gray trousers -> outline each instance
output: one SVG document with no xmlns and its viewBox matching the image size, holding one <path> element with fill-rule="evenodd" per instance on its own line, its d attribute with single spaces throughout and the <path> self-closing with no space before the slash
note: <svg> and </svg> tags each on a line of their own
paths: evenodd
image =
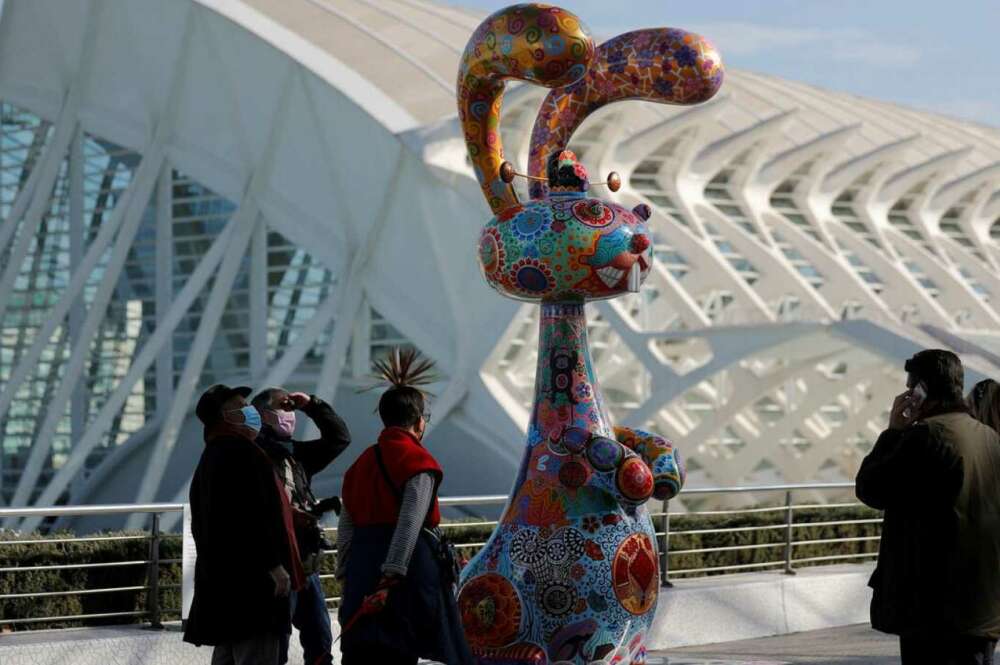
<svg viewBox="0 0 1000 665">
<path fill-rule="evenodd" d="M 211 665 L 278 665 L 279 661 L 280 645 L 279 635 L 266 633 L 241 641 L 214 646 Z"/>
</svg>

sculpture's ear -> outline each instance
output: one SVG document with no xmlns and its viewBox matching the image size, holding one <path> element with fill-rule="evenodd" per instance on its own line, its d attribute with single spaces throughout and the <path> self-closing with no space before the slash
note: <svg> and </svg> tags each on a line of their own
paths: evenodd
<svg viewBox="0 0 1000 665">
<path fill-rule="evenodd" d="M 648 220 L 651 216 L 652 212 L 650 207 L 647 204 L 641 203 L 633 207 L 632 212 L 644 221 Z"/>
<path fill-rule="evenodd" d="M 543 102 L 533 128 L 529 153 L 529 176 L 544 176 L 547 156 L 568 146 L 574 132 L 590 114 L 609 104 L 624 100 L 639 100 L 678 105 L 690 105 L 702 103 L 714 96 L 722 84 L 724 69 L 720 56 L 708 40 L 696 34 L 673 28 L 653 28 L 629 32 L 615 37 L 600 45 L 585 76 L 572 84 L 554 89 Z M 542 181 L 533 181 L 530 186 L 531 199 L 546 197 L 546 184 Z"/>
</svg>

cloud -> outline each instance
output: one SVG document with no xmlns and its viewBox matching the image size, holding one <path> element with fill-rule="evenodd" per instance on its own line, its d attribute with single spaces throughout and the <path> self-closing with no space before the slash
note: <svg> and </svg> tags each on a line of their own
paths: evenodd
<svg viewBox="0 0 1000 665">
<path fill-rule="evenodd" d="M 741 22 L 715 22 L 692 26 L 693 30 L 705 36 L 717 46 L 724 57 L 728 54 L 739 56 L 782 53 L 788 57 L 797 57 L 806 52 L 815 55 L 827 54 L 831 61 L 862 64 L 876 67 L 903 68 L 915 65 L 920 59 L 920 51 L 912 46 L 888 42 L 866 31 L 854 28 L 809 28 L 787 27 Z"/>
</svg>

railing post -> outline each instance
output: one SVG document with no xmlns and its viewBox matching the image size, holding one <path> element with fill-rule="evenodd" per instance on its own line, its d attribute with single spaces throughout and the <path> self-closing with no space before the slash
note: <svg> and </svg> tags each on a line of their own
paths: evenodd
<svg viewBox="0 0 1000 665">
<path fill-rule="evenodd" d="M 669 559 L 670 545 L 669 541 L 670 529 L 669 500 L 664 499 L 662 503 L 661 528 L 663 533 L 660 545 L 661 559 L 661 586 L 670 588 L 674 587 L 669 578 Z"/>
<path fill-rule="evenodd" d="M 153 512 L 152 517 L 149 556 L 149 563 L 147 579 L 147 610 L 151 628 L 158 630 L 163 628 L 160 613 L 159 582 L 160 514 Z"/>
<path fill-rule="evenodd" d="M 785 550 L 785 574 L 794 575 L 795 573 L 792 566 L 793 554 L 793 515 L 792 490 L 786 491 L 786 527 Z"/>
</svg>

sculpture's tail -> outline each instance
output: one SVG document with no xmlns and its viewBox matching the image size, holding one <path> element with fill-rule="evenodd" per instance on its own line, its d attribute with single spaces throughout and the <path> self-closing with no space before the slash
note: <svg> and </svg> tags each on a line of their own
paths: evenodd
<svg viewBox="0 0 1000 665">
<path fill-rule="evenodd" d="M 513 188 L 501 180 L 499 173 L 503 155 L 499 126 L 504 81 L 511 78 L 553 88 L 564 86 L 580 79 L 585 75 L 594 57 L 595 47 L 589 32 L 575 15 L 560 8 L 533 4 L 522 4 L 505 8 L 488 17 L 474 32 L 462 56 L 457 83 L 458 108 L 469 155 L 488 203 L 495 213 L 519 202 Z"/>
<path fill-rule="evenodd" d="M 566 87 L 552 91 L 544 101 L 533 128 L 529 159 L 529 175 L 545 177 L 547 155 L 565 148 L 572 134 L 592 112 L 608 104 L 628 99 L 637 99 L 669 104 L 690 105 L 707 101 L 718 91 L 722 83 L 724 71 L 720 56 L 711 44 L 701 36 L 678 29 L 658 28 L 634 31 L 617 36 L 598 47 L 595 59 L 584 78 Z M 532 180 L 530 190 L 532 199 L 543 198 L 546 192 L 545 182 Z"/>
</svg>

